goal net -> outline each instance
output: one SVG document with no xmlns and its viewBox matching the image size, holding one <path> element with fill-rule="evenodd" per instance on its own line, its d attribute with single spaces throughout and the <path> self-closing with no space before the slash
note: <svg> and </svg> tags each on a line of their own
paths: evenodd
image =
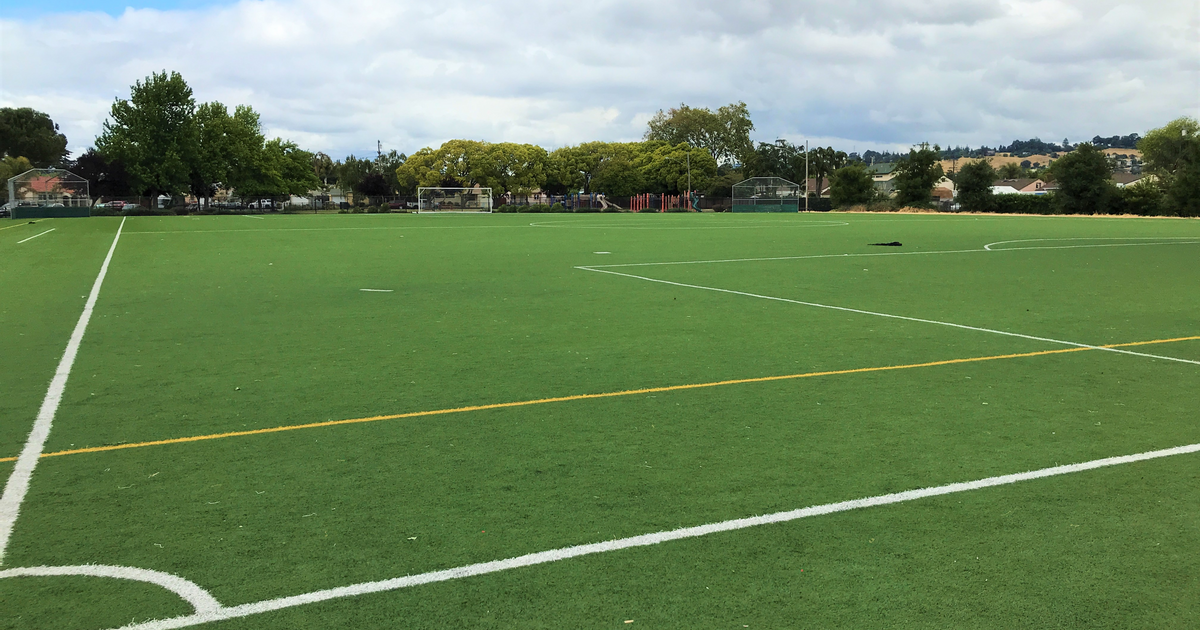
<svg viewBox="0 0 1200 630">
<path fill-rule="evenodd" d="M 456 213 L 492 213 L 492 189 L 479 187 L 468 188 L 422 187 L 418 191 L 418 212 L 423 213 L 447 212 Z"/>
</svg>

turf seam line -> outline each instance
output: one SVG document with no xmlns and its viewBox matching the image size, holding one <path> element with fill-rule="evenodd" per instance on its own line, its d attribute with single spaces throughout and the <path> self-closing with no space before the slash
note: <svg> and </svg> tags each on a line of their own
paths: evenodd
<svg viewBox="0 0 1200 630">
<path fill-rule="evenodd" d="M 126 625 L 119 630 L 167 630 L 242 617 L 336 599 L 396 590 L 415 586 L 483 575 L 602 553 L 652 545 L 819 516 L 976 490 L 1167 457 L 1200 452 L 1200 443 L 1177 447 L 1011 474 L 807 507 L 794 510 L 736 519 L 594 543 L 561 548 L 514 557 L 384 580 L 367 582 L 245 604 L 174 618 Z"/>
<path fill-rule="evenodd" d="M 724 293 L 819 308 L 887 318 L 930 324 L 1020 338 L 1050 343 L 1131 355 L 1162 360 L 1199 365 L 1200 361 L 1136 352 L 1109 347 L 1086 344 L 1012 332 L 941 321 L 885 313 L 817 303 L 720 288 L 671 281 L 580 265 L 577 269 L 637 279 L 674 286 Z"/>
<path fill-rule="evenodd" d="M 45 231 L 17 242 L 17 244 L 22 244 L 28 241 L 32 240 L 48 233 L 56 230 L 56 228 L 52 228 Z"/>
<path fill-rule="evenodd" d="M 105 277 L 114 254 L 125 222 L 123 218 L 97 276 L 79 319 L 73 331 L 50 384 L 34 424 L 0 497 L 0 565 L 2 565 L 5 551 L 34 470 L 44 448 L 57 409 L 60 403 L 74 362 L 98 298 Z"/>
<path fill-rule="evenodd" d="M 579 266 L 578 269 L 595 270 L 626 267 L 661 266 L 779 261 L 837 258 L 895 256 L 931 255 L 972 253 L 984 253 L 1008 251 L 1022 251 L 1133 246 L 1177 245 L 1200 244 L 1200 240 L 1188 240 L 1179 242 L 1105 244 L 1038 247 L 1022 247 L 987 249 L 991 245 L 1019 241 L 1005 241 L 989 244 L 977 249 L 894 252 L 873 252 L 770 257 L 681 261 L 612 264 Z M 1168 240 L 1176 238 L 1191 239 L 1196 237 L 1145 237 L 1161 240 Z M 1070 239 L 1046 239 L 1050 240 L 1072 240 Z"/>
<path fill-rule="evenodd" d="M 383 415 L 291 425 L 260 429 L 131 443 L 100 446 L 43 453 L 40 457 L 52 457 L 112 451 L 256 435 L 304 429 L 412 418 L 582 400 L 619 397 L 633 395 L 676 391 L 742 384 L 748 384 L 850 374 L 888 371 L 1060 354 L 1088 351 L 1093 348 L 1079 347 L 1013 354 L 951 359 L 915 364 L 872 367 L 737 379 L 693 384 L 675 385 L 600 393 L 575 395 L 529 400 Z M 1113 344 L 1107 347 L 1125 347 L 1200 340 L 1200 336 Z M 13 461 L 17 458 L 0 458 L 0 462 Z"/>
</svg>

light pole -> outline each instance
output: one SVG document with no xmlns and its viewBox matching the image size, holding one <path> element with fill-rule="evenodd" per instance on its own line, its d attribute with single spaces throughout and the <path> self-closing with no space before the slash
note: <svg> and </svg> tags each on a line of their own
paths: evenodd
<svg viewBox="0 0 1200 630">
<path fill-rule="evenodd" d="M 809 176 L 809 154 L 810 150 L 808 141 L 806 139 L 805 152 L 805 182 L 804 186 L 805 194 L 805 212 L 809 212 L 809 192 L 808 188 Z"/>
</svg>

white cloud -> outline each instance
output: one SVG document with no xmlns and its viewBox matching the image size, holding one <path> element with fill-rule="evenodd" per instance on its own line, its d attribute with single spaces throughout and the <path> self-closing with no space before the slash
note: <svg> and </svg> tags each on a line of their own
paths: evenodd
<svg viewBox="0 0 1200 630">
<path fill-rule="evenodd" d="M 652 111 L 682 103 L 713 107 L 744 99 L 751 107 L 760 140 L 815 138 L 839 142 L 839 148 L 899 147 L 926 140 L 943 144 L 991 144 L 1036 136 L 1059 139 L 1144 131 L 1200 107 L 1199 8 L 1190 0 L 1137 3 L 1114 0 L 845 0 L 660 1 L 608 0 L 592 3 L 537 0 L 491 2 L 386 0 L 245 0 L 236 4 L 195 11 L 128 10 L 115 18 L 101 13 L 54 14 L 29 21 L 0 21 L 0 106 L 36 106 L 58 121 L 76 151 L 90 145 L 115 97 L 126 97 L 130 84 L 159 69 L 180 71 L 199 99 L 252 105 L 270 132 L 337 156 L 370 153 L 378 141 L 405 152 L 453 138 L 532 142 L 550 147 L 597 139 L 637 139 Z"/>
</svg>

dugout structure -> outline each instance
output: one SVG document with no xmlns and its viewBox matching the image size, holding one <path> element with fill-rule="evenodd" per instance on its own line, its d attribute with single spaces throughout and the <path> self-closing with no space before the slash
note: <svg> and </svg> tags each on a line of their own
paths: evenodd
<svg viewBox="0 0 1200 630">
<path fill-rule="evenodd" d="M 733 202 L 731 210 L 735 212 L 799 212 L 803 201 L 803 193 L 801 185 L 779 177 L 754 177 L 732 186 Z"/>
<path fill-rule="evenodd" d="M 7 182 L 8 206 L 11 210 L 11 219 L 79 217 L 89 217 L 92 203 L 88 180 L 63 169 L 45 168 L 47 169 L 32 169 L 11 178 Z"/>
<path fill-rule="evenodd" d="M 418 213 L 492 213 L 492 189 L 483 187 L 463 188 L 429 187 L 420 187 L 418 191 Z"/>
</svg>

